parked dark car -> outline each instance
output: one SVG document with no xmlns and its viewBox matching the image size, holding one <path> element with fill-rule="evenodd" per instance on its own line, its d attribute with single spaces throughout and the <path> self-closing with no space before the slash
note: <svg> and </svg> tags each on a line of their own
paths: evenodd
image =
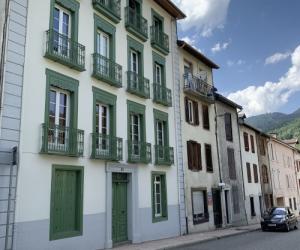
<svg viewBox="0 0 300 250">
<path fill-rule="evenodd" d="M 290 208 L 286 207 L 274 207 L 270 209 L 263 215 L 263 217 L 261 221 L 261 228 L 264 232 L 265 231 L 269 229 L 274 230 L 284 230 L 288 232 L 292 229 L 297 229 L 298 225 L 298 220 L 296 216 L 291 212 Z"/>
</svg>

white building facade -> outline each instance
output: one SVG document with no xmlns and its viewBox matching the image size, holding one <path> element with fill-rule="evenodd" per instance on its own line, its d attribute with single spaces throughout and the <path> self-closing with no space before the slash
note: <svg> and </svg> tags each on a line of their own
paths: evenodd
<svg viewBox="0 0 300 250">
<path fill-rule="evenodd" d="M 215 120 L 213 74 L 213 70 L 219 67 L 204 56 L 190 45 L 183 41 L 178 41 L 179 57 L 180 87 L 180 100 L 181 126 L 182 148 L 184 176 L 185 196 L 185 206 L 187 221 L 187 232 L 190 233 L 209 230 L 222 226 L 221 191 L 219 187 L 219 165 L 217 151 L 215 132 L 216 127 Z"/>
<path fill-rule="evenodd" d="M 240 126 L 241 154 L 242 154 L 242 163 L 244 182 L 245 202 L 245 206 L 248 224 L 252 224 L 259 223 L 261 216 L 263 208 L 263 200 L 261 188 L 260 171 L 258 159 L 258 150 L 257 145 L 256 130 L 241 121 Z"/>
<path fill-rule="evenodd" d="M 21 134 L 19 161 L 19 173 L 17 195 L 15 245 L 17 249 L 95 249 L 110 248 L 122 242 L 130 242 L 135 243 L 180 235 L 177 159 L 174 155 L 176 149 L 173 100 L 173 83 L 176 74 L 173 70 L 173 51 L 177 50 L 176 37 L 176 19 L 184 18 L 184 14 L 169 1 L 164 2 L 147 0 L 101 1 L 54 0 L 36 1 L 28 0 L 26 51 L 24 71 L 24 88 L 22 98 L 21 131 L 27 131 Z"/>
</svg>

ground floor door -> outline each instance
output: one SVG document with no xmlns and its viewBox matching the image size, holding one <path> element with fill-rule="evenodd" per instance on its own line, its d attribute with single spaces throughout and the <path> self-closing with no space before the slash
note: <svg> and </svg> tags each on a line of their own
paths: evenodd
<svg viewBox="0 0 300 250">
<path fill-rule="evenodd" d="M 230 224 L 230 220 L 229 205 L 229 190 L 225 190 L 225 201 L 226 217 L 226 223 L 229 224 Z"/>
<path fill-rule="evenodd" d="M 121 173 L 113 173 L 112 176 L 112 232 L 112 239 L 114 244 L 127 241 L 128 239 L 127 220 L 128 216 L 127 207 L 127 197 L 128 179 L 128 175 Z"/>
<path fill-rule="evenodd" d="M 276 200 L 277 206 L 281 206 L 281 207 L 285 206 L 284 202 L 284 198 L 282 197 L 278 197 Z"/>
<path fill-rule="evenodd" d="M 221 198 L 221 194 L 219 189 L 213 189 L 212 192 L 213 203 L 214 221 L 216 227 L 221 227 L 222 225 L 222 215 Z"/>
</svg>

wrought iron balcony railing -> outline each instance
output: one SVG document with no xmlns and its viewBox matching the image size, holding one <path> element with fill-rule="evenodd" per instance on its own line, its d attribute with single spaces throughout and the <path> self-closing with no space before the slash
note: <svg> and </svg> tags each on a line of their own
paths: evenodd
<svg viewBox="0 0 300 250">
<path fill-rule="evenodd" d="M 130 71 L 128 71 L 127 74 L 127 91 L 140 97 L 148 99 L 149 97 L 150 99 L 150 93 L 149 80 L 141 76 L 134 72 Z"/>
<path fill-rule="evenodd" d="M 171 90 L 160 84 L 153 83 L 153 101 L 160 104 L 167 106 L 172 106 L 172 94 Z"/>
<path fill-rule="evenodd" d="M 149 143 L 137 141 L 128 141 L 128 162 L 133 163 L 142 163 L 147 164 L 151 162 L 152 158 L 151 148 L 151 144 Z"/>
<path fill-rule="evenodd" d="M 169 52 L 169 36 L 163 32 L 157 27 L 153 26 L 152 25 L 150 29 L 151 33 L 151 42 L 152 46 L 159 50 L 161 52 L 165 54 L 168 54 Z"/>
<path fill-rule="evenodd" d="M 75 69 L 79 71 L 85 71 L 85 46 L 81 45 L 70 38 L 53 30 L 47 30 L 46 33 L 46 50 L 45 57 L 46 57 L 52 60 L 60 62 L 62 64 Z"/>
<path fill-rule="evenodd" d="M 194 96 L 200 98 L 198 99 L 203 99 L 207 101 L 208 102 L 214 102 L 214 87 L 205 81 L 198 77 L 191 75 L 193 74 L 187 73 L 189 74 L 184 74 L 184 91 L 189 94 L 194 95 Z"/>
<path fill-rule="evenodd" d="M 94 8 L 104 15 L 108 18 L 110 18 L 113 22 L 118 23 L 120 22 L 121 18 L 121 1 L 119 0 L 92 0 L 92 1 Z"/>
<path fill-rule="evenodd" d="M 101 55 L 97 53 L 93 53 L 93 76 L 98 79 L 104 81 L 113 86 L 120 88 L 122 87 L 122 66 L 116 63 L 112 60 Z"/>
<path fill-rule="evenodd" d="M 138 14 L 136 10 L 131 8 L 127 6 L 126 8 L 125 6 L 125 25 L 127 30 L 132 33 L 136 36 L 140 38 L 141 40 L 146 41 L 148 38 L 148 22 L 142 15 Z"/>
<path fill-rule="evenodd" d="M 91 158 L 96 159 L 109 160 L 114 161 L 118 161 L 122 160 L 123 156 L 123 140 L 114 136 L 95 133 L 93 133 L 92 136 L 92 153 Z"/>
<path fill-rule="evenodd" d="M 49 126 L 46 124 L 42 124 L 42 140 L 41 153 L 48 154 L 54 154 L 70 156 L 78 157 L 83 155 L 84 147 L 84 131 L 82 130 L 72 128 L 68 127 L 54 126 Z"/>
<path fill-rule="evenodd" d="M 173 147 L 163 146 L 159 145 L 155 145 L 155 164 L 158 165 L 165 165 L 169 166 L 173 164 L 174 162 L 174 151 Z"/>
</svg>

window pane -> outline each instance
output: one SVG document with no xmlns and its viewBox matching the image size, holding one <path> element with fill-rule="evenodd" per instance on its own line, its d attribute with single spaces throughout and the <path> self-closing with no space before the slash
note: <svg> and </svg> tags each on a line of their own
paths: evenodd
<svg viewBox="0 0 300 250">
<path fill-rule="evenodd" d="M 53 30 L 57 32 L 59 32 L 59 10 L 58 8 L 54 8 L 53 17 Z"/>
</svg>

